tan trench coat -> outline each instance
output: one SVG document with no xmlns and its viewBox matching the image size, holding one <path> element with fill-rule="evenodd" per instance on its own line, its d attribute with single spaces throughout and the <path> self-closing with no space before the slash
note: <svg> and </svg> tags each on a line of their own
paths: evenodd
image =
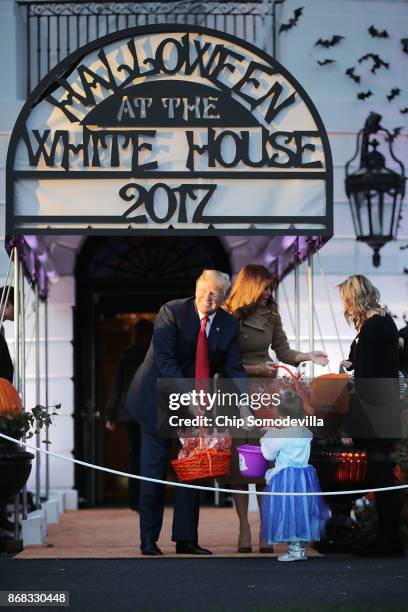
<svg viewBox="0 0 408 612">
<path fill-rule="evenodd" d="M 272 312 L 269 306 L 258 306 L 256 311 L 240 322 L 240 350 L 244 365 L 256 365 L 270 360 L 268 353 L 268 348 L 270 344 L 276 353 L 279 361 L 291 365 L 296 365 L 294 359 L 298 351 L 291 349 L 282 326 L 281 317 L 275 308 Z M 234 485 L 254 483 L 259 484 L 265 484 L 264 478 L 246 478 L 240 474 L 238 459 L 237 447 L 243 444 L 257 444 L 255 440 L 244 438 L 234 438 L 232 448 L 232 457 L 231 470 L 229 476 L 218 479 L 220 483 Z"/>
<path fill-rule="evenodd" d="M 241 321 L 240 328 L 240 349 L 244 365 L 255 365 L 270 360 L 268 353 L 268 348 L 270 344 L 277 355 L 278 360 L 289 365 L 296 365 L 294 359 L 298 351 L 291 349 L 288 342 L 287 337 L 282 327 L 282 322 L 279 313 L 275 310 L 271 311 L 268 306 L 258 306 L 254 313 L 250 314 L 246 319 Z"/>
</svg>

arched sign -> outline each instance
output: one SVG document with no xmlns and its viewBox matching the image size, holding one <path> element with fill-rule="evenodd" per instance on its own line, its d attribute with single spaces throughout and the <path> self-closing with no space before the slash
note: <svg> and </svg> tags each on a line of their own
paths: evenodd
<svg viewBox="0 0 408 612">
<path fill-rule="evenodd" d="M 327 135 L 319 115 L 305 91 L 281 65 L 261 50 L 235 37 L 213 30 L 194 26 L 163 24 L 125 30 L 101 38 L 71 54 L 46 76 L 30 96 L 22 110 L 12 133 L 7 163 L 7 232 L 12 233 L 141 233 L 148 234 L 209 232 L 223 234 L 255 233 L 328 235 L 332 233 L 332 160 Z"/>
</svg>

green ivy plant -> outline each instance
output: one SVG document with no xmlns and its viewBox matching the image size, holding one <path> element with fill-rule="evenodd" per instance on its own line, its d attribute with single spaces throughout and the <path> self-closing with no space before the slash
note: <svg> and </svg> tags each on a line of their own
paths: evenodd
<svg viewBox="0 0 408 612">
<path fill-rule="evenodd" d="M 37 405 L 30 411 L 22 411 L 16 416 L 7 413 L 0 421 L 0 432 L 11 437 L 18 439 L 24 436 L 28 439 L 39 433 L 44 426 L 48 426 L 52 424 L 53 417 L 58 414 L 57 410 L 61 409 L 61 404 L 49 406 Z"/>
</svg>

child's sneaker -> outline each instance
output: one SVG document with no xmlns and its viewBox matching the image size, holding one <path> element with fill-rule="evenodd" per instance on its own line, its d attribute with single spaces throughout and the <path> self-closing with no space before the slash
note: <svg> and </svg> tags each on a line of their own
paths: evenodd
<svg viewBox="0 0 408 612">
<path fill-rule="evenodd" d="M 285 554 L 278 557 L 278 561 L 288 562 L 293 561 L 302 561 L 307 560 L 306 546 L 306 542 L 288 542 L 288 553 Z"/>
</svg>

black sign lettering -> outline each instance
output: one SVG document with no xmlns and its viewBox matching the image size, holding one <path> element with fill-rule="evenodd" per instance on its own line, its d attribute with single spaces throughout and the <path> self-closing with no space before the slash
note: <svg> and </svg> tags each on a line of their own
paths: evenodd
<svg viewBox="0 0 408 612">
<path fill-rule="evenodd" d="M 204 214 L 204 210 L 215 191 L 217 187 L 216 185 L 196 184 L 183 184 L 177 187 L 170 188 L 166 183 L 156 183 L 149 190 L 136 183 L 129 183 L 121 188 L 119 192 L 120 197 L 127 202 L 136 201 L 121 215 L 124 217 L 138 223 L 147 223 L 149 217 L 152 222 L 160 224 L 168 223 L 172 218 L 178 209 L 177 223 L 185 223 L 188 221 L 187 216 L 187 207 L 186 205 L 188 196 L 193 201 L 198 201 L 197 191 L 204 191 L 204 196 L 199 200 L 192 216 L 192 223 L 203 223 L 207 221 Z M 165 194 L 166 208 L 164 216 L 159 215 L 157 209 L 157 201 L 155 197 L 160 190 Z M 147 214 L 130 216 L 144 204 Z"/>
<path fill-rule="evenodd" d="M 84 206 L 77 210 L 90 210 L 85 228 L 145 228 L 167 232 L 166 226 L 189 231 L 198 223 L 200 231 L 245 230 L 254 226 L 258 233 L 267 222 L 269 230 L 284 230 L 281 215 L 289 212 L 288 226 L 301 233 L 314 221 L 319 233 L 332 223 L 327 211 L 312 214 L 321 208 L 298 203 L 298 183 L 293 189 L 291 180 L 310 182 L 305 194 L 315 202 L 330 202 L 332 186 L 332 165 L 327 135 L 317 111 L 296 81 L 278 62 L 253 46 L 230 35 L 196 26 L 177 24 L 157 24 L 108 35 L 63 60 L 36 89 L 25 105 L 10 143 L 8 199 L 21 198 L 15 211 L 8 211 L 7 219 L 21 218 L 21 227 L 26 231 L 38 210 L 38 227 L 78 228 L 82 220 L 66 214 L 71 198 L 77 198 L 77 183 L 68 179 L 84 179 Z M 51 196 L 56 204 L 61 197 L 61 212 L 42 215 Z M 37 181 L 37 189 L 17 190 L 14 185 L 23 180 Z M 256 196 L 248 211 L 245 203 L 252 188 Z M 59 175 L 65 181 L 59 190 Z M 100 198 L 101 182 L 106 181 Z"/>
</svg>

